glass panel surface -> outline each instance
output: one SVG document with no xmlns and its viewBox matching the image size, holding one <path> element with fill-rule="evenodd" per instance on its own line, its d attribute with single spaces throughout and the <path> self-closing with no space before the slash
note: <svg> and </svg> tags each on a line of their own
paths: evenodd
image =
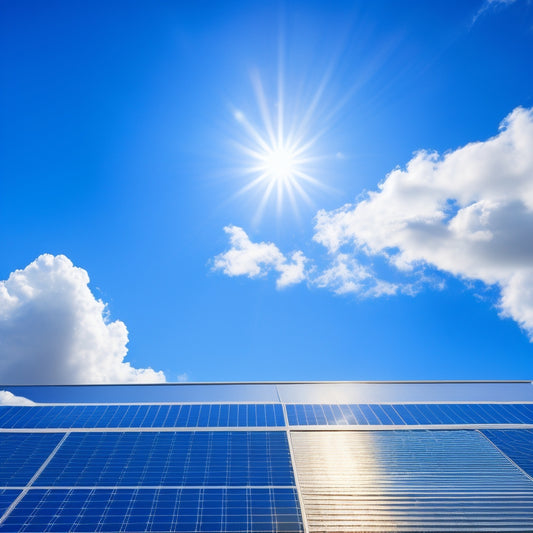
<svg viewBox="0 0 533 533">
<path fill-rule="evenodd" d="M 320 404 L 289 404 L 286 406 L 288 417 L 288 422 L 290 426 L 303 425 L 388 425 L 392 424 L 405 425 L 495 424 L 533 424 L 533 413 L 527 404 L 518 405 L 514 404 L 389 404 L 378 405 L 354 404 L 350 405 Z"/>
<path fill-rule="evenodd" d="M 515 429 L 511 430 L 482 430 L 481 432 L 486 436 L 505 454 L 527 473 L 533 477 L 533 429 Z"/>
<path fill-rule="evenodd" d="M 248 383 L 238 384 L 199 384 L 170 383 L 166 384 L 102 385 L 28 386 L 4 386 L 0 388 L 9 391 L 18 396 L 22 396 L 38 403 L 94 403 L 183 402 L 278 402 L 279 398 L 275 384 L 252 384 Z"/>
<path fill-rule="evenodd" d="M 238 383 L 193 384 L 185 383 L 118 385 L 35 386 L 7 385 L 0 388 L 39 403 L 138 403 L 191 402 L 222 403 L 229 402 L 300 403 L 367 404 L 416 402 L 421 403 L 431 401 L 443 403 L 461 401 L 474 403 L 479 402 L 533 402 L 533 386 L 530 381 L 514 382 L 342 382 L 320 383 Z"/>
<path fill-rule="evenodd" d="M 229 489 L 168 489 L 152 490 L 148 489 L 86 490 L 30 490 L 0 527 L 0 531 L 39 532 L 47 531 L 64 532 L 206 532 L 288 532 L 298 532 L 303 530 L 296 489 Z"/>
<path fill-rule="evenodd" d="M 533 530 L 533 481 L 514 465 L 476 430 L 420 430 L 362 431 L 291 431 L 291 435 L 296 469 L 310 532 L 334 531 L 338 532 L 349 531 L 529 531 Z"/>
<path fill-rule="evenodd" d="M 38 486 L 60 486 L 64 487 L 87 486 L 220 486 L 289 486 L 294 485 L 294 480 L 286 432 L 241 431 L 237 432 L 98 432 L 70 434 L 34 484 Z"/>
<path fill-rule="evenodd" d="M 4 490 L 0 490 L 0 518 L 8 508 L 20 493 L 20 490 L 11 490 L 8 489 Z"/>
<path fill-rule="evenodd" d="M 445 403 L 459 401 L 475 403 L 480 402 L 533 402 L 533 385 L 529 382 L 406 382 L 402 383 L 394 382 L 359 382 L 303 383 L 278 384 L 278 389 L 281 401 L 285 403 L 302 403 L 357 404 L 402 403 L 411 402 L 424 403 L 430 401 Z"/>
<path fill-rule="evenodd" d="M 7 429 L 14 428 L 65 428 L 162 427 L 228 427 L 228 423 L 234 426 L 263 427 L 284 426 L 283 407 L 279 404 L 212 404 L 153 405 L 117 405 L 32 406 L 18 407 L 0 406 L 0 427 Z"/>
<path fill-rule="evenodd" d="M 0 486 L 23 486 L 27 484 L 51 453 L 64 435 L 53 433 L 16 433 L 10 434 L 4 433 L 0 433 Z"/>
</svg>

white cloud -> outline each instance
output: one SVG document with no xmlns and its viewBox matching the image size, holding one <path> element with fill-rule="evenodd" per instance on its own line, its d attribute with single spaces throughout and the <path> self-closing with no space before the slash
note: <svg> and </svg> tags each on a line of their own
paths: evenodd
<svg viewBox="0 0 533 533">
<path fill-rule="evenodd" d="M 371 269 L 359 263 L 355 257 L 345 253 L 339 253 L 334 255 L 331 265 L 313 280 L 314 284 L 322 288 L 328 288 L 337 294 L 355 294 L 361 296 L 374 296 L 391 295 L 396 293 L 400 290 L 400 286 L 396 284 L 377 279 Z"/>
<path fill-rule="evenodd" d="M 485 141 L 472 143 L 442 155 L 426 151 L 417 152 L 404 169 L 397 168 L 388 174 L 377 190 L 369 192 L 361 201 L 330 211 L 321 210 L 316 215 L 314 240 L 327 248 L 326 266 L 318 267 L 319 259 L 312 262 L 300 252 L 293 253 L 290 262 L 273 243 L 252 243 L 242 228 L 228 227 L 232 248 L 215 258 L 215 267 L 231 276 L 244 275 L 254 278 L 273 270 L 279 272 L 278 286 L 305 281 L 311 286 L 326 288 L 337 294 L 352 294 L 362 297 L 375 297 L 400 293 L 415 294 L 426 284 L 442 289 L 442 280 L 435 280 L 432 269 L 451 274 L 464 280 L 479 281 L 500 290 L 499 308 L 501 315 L 515 320 L 533 340 L 533 109 L 516 108 L 501 124 L 499 134 Z M 376 276 L 373 266 L 376 261 L 388 267 L 390 276 Z"/>
<path fill-rule="evenodd" d="M 502 315 L 513 318 L 533 337 L 533 111 L 517 107 L 502 123 L 499 134 L 487 141 L 472 143 L 444 155 L 422 151 L 416 154 L 405 169 L 394 169 L 376 191 L 370 192 L 364 200 L 329 212 L 321 211 L 317 214 L 314 239 L 325 247 L 337 263 L 347 253 L 362 253 L 384 257 L 399 270 L 408 271 L 426 264 L 465 279 L 480 280 L 489 285 L 499 286 L 501 292 L 500 307 Z M 350 281 L 356 290 L 359 279 Z"/>
<path fill-rule="evenodd" d="M 118 320 L 110 323 L 105 303 L 95 298 L 88 286 L 89 277 L 86 271 L 73 265 L 67 257 L 43 254 L 24 269 L 13 272 L 6 281 L 0 281 L 0 382 L 12 384 L 111 383 L 136 382 L 165 382 L 164 372 L 157 372 L 149 368 L 135 368 L 123 360 L 127 354 L 128 332 L 124 323 Z"/>
<path fill-rule="evenodd" d="M 20 396 L 15 395 L 8 391 L 4 390 L 0 390 L 0 405 L 9 406 L 32 406 L 36 404 L 27 398 Z"/>
<path fill-rule="evenodd" d="M 276 282 L 277 288 L 283 288 L 300 282 L 306 279 L 305 265 L 307 260 L 301 251 L 297 251 L 292 253 L 289 259 L 279 250 L 275 244 L 263 242 L 254 244 L 243 229 L 235 226 L 228 226 L 223 229 L 230 237 L 231 249 L 215 257 L 213 268 L 217 270 L 222 270 L 227 276 L 236 276 L 243 275 L 253 278 L 264 276 L 271 270 L 280 274 Z"/>
</svg>

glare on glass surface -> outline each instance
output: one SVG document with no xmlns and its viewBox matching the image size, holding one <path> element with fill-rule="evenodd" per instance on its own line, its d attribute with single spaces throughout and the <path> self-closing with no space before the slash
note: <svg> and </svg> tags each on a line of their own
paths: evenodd
<svg viewBox="0 0 533 533">
<path fill-rule="evenodd" d="M 395 430 L 390 432 L 360 431 L 291 431 L 291 438 L 295 464 L 309 531 L 313 532 L 394 531 L 484 531 L 532 530 L 533 522 L 531 515 L 533 496 L 531 479 L 512 463 L 490 442 L 478 432 L 470 430 L 440 431 Z"/>
</svg>

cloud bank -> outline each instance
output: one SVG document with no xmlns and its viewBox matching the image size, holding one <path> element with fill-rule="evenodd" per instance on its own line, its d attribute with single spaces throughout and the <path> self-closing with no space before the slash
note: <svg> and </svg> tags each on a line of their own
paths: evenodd
<svg viewBox="0 0 533 533">
<path fill-rule="evenodd" d="M 124 323 L 118 320 L 110 322 L 105 303 L 95 298 L 88 286 L 89 276 L 85 270 L 74 266 L 66 256 L 43 254 L 24 269 L 13 272 L 6 281 L 0 281 L 0 382 L 12 384 L 33 384 L 159 382 L 165 381 L 165 375 L 150 368 L 135 368 L 123 360 L 127 354 L 128 332 Z"/>
<path fill-rule="evenodd" d="M 365 296 L 376 296 L 405 292 L 416 292 L 429 266 L 466 280 L 477 280 L 500 289 L 499 308 L 502 315 L 513 319 L 533 338 L 533 110 L 517 108 L 501 123 L 499 134 L 483 142 L 474 142 L 443 155 L 426 151 L 417 152 L 404 169 L 397 168 L 387 175 L 376 191 L 369 192 L 360 202 L 345 205 L 334 211 L 319 210 L 315 218 L 314 240 L 326 249 L 329 265 L 320 271 L 302 270 L 296 279 L 316 286 L 328 288 L 337 293 L 353 293 Z M 371 268 L 362 266 L 360 257 L 380 259 L 392 266 L 394 271 L 414 280 L 403 284 L 377 278 Z M 257 245 L 251 244 L 240 250 L 239 264 L 246 264 L 247 251 Z M 225 273 L 232 275 L 243 274 L 237 269 Z M 269 243 L 270 249 L 279 251 L 275 245 Z"/>
</svg>

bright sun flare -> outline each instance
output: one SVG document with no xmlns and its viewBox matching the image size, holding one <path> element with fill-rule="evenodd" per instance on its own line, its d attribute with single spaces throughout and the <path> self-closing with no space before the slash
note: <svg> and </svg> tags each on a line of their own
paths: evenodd
<svg viewBox="0 0 533 533">
<path fill-rule="evenodd" d="M 311 154 L 311 150 L 318 136 L 311 136 L 309 126 L 311 115 L 310 110 L 303 117 L 285 116 L 282 90 L 279 91 L 275 114 L 270 113 L 259 77 L 254 77 L 254 86 L 262 121 L 261 125 L 253 125 L 243 113 L 237 110 L 233 113 L 235 118 L 244 128 L 247 136 L 236 144 L 244 157 L 243 172 L 250 180 L 238 191 L 238 195 L 253 190 L 260 191 L 260 200 L 254 219 L 257 223 L 270 199 L 275 199 L 278 215 L 287 199 L 290 203 L 294 212 L 298 215 L 298 200 L 304 200 L 307 204 L 313 205 L 306 188 L 313 187 L 324 187 L 321 182 L 311 175 L 311 165 L 317 158 Z"/>
<path fill-rule="evenodd" d="M 266 153 L 264 159 L 264 171 L 270 175 L 271 179 L 284 181 L 283 180 L 291 180 L 295 175 L 297 163 L 296 154 L 289 149 L 282 146 L 274 149 Z"/>
</svg>

